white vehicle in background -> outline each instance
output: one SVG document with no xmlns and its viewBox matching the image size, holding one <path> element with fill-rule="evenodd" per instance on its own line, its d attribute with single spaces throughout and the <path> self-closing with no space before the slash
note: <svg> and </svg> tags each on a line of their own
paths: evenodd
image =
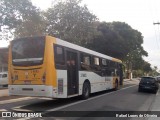
<svg viewBox="0 0 160 120">
<path fill-rule="evenodd" d="M 8 85 L 8 72 L 0 72 L 0 86 L 7 85 Z"/>
</svg>

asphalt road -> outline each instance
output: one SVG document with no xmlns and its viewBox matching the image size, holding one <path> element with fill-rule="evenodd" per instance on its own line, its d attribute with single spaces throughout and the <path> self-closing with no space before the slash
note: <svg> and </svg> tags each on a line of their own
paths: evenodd
<svg viewBox="0 0 160 120">
<path fill-rule="evenodd" d="M 140 93 L 137 91 L 138 87 L 136 86 L 134 86 L 129 88 L 119 90 L 119 91 L 108 93 L 91 98 L 85 101 L 80 102 L 76 104 L 73 104 L 66 106 L 53 109 L 49 110 L 53 112 L 48 112 L 44 115 L 48 116 L 52 116 L 57 113 L 54 112 L 55 111 L 73 111 L 69 113 L 66 113 L 70 115 L 71 117 L 73 113 L 77 114 L 76 113 L 75 111 L 88 111 L 90 112 L 85 112 L 81 114 L 83 115 L 81 116 L 83 117 L 79 116 L 75 118 L 77 119 L 84 119 L 88 120 L 88 117 L 85 117 L 86 116 L 91 116 L 89 118 L 93 120 L 95 119 L 97 120 L 102 119 L 106 119 L 106 117 L 100 117 L 100 119 L 98 114 L 102 115 L 107 114 L 115 113 L 119 113 L 120 112 L 117 111 L 149 111 L 154 101 L 156 95 L 152 93 Z M 105 112 L 103 111 L 110 111 L 109 113 Z M 56 117 L 56 119 L 60 119 L 60 117 Z M 71 118 L 69 118 L 65 117 L 65 119 L 71 119 Z M 116 119 L 114 118 L 107 118 L 110 119 Z M 93 116 L 97 116 L 99 117 L 92 117 Z M 133 119 L 131 118 L 125 118 L 128 119 Z M 63 113 L 61 113 L 62 115 L 63 117 Z M 64 112 L 64 116 L 66 115 Z M 81 113 L 79 112 L 78 115 Z M 97 112 L 98 111 L 100 112 Z"/>
<path fill-rule="evenodd" d="M 19 111 L 20 112 L 24 111 L 29 112 L 41 112 L 43 117 L 47 116 L 51 116 L 50 117 L 45 119 L 48 119 L 46 120 L 55 118 L 56 119 L 87 119 L 85 120 L 92 119 L 92 120 L 99 119 L 105 120 L 108 119 L 121 119 L 119 118 L 114 118 L 104 117 L 107 114 L 106 111 L 111 111 L 108 113 L 114 113 L 114 111 L 149 111 L 156 96 L 155 94 L 151 93 L 139 93 L 137 84 L 130 83 L 132 84 L 125 84 L 124 87 L 117 91 L 107 91 L 94 94 L 90 95 L 92 96 L 87 100 L 82 100 L 78 97 L 67 99 L 54 100 L 50 99 L 33 97 L 10 97 L 8 96 L 4 97 L 0 97 L 0 111 L 6 111 L 15 112 Z M 100 114 L 105 115 L 101 117 L 92 117 L 95 116 L 101 116 L 102 115 Z M 60 114 L 60 116 L 53 116 L 56 114 Z M 70 117 L 66 117 L 67 115 L 72 116 Z M 63 112 L 65 111 L 72 111 L 70 112 Z M 60 113 L 55 113 L 58 111 Z M 90 116 L 91 117 L 86 117 L 86 116 Z M 129 119 L 131 118 L 127 118 L 125 119 Z M 83 112 L 78 112 L 81 111 Z"/>
</svg>

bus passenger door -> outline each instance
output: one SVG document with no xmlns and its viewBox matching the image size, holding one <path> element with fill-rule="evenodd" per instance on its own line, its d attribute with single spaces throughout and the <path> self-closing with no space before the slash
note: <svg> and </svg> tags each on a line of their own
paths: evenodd
<svg viewBox="0 0 160 120">
<path fill-rule="evenodd" d="M 68 79 L 67 84 L 68 95 L 73 95 L 78 93 L 78 63 L 77 58 L 78 60 L 77 55 L 77 54 L 78 53 L 74 52 L 67 50 L 67 81 Z"/>
</svg>

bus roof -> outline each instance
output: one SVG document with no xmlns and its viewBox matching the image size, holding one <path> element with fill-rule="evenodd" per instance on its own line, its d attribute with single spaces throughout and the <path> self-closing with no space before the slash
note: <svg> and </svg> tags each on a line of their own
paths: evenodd
<svg viewBox="0 0 160 120">
<path fill-rule="evenodd" d="M 66 41 L 62 40 L 58 38 L 56 38 L 56 43 L 62 46 L 66 46 L 66 47 L 80 51 L 82 51 L 86 53 L 90 54 L 103 58 L 110 60 L 115 62 L 122 63 L 122 61 L 118 59 L 105 55 L 92 50 L 79 46 L 75 44 L 70 43 Z"/>
</svg>

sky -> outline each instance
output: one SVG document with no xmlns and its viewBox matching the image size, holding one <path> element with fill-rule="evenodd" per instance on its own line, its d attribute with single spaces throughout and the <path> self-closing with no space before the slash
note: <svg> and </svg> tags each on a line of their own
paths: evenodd
<svg viewBox="0 0 160 120">
<path fill-rule="evenodd" d="M 124 22 L 130 25 L 132 28 L 137 30 L 142 33 L 143 38 L 144 42 L 142 46 L 143 46 L 144 50 L 148 52 L 148 57 L 143 58 L 150 63 L 151 63 L 152 67 L 156 65 L 160 71 L 160 25 L 157 24 L 155 25 L 152 24 L 155 23 L 160 22 L 160 0 L 82 0 L 82 3 L 87 5 L 88 9 L 99 18 L 100 21 L 110 22 L 117 21 Z M 50 7 L 52 3 L 56 0 L 32 0 L 33 4 L 40 8 L 44 10 Z M 0 47 L 6 46 L 6 43 L 4 43 L 0 42 Z"/>
</svg>

